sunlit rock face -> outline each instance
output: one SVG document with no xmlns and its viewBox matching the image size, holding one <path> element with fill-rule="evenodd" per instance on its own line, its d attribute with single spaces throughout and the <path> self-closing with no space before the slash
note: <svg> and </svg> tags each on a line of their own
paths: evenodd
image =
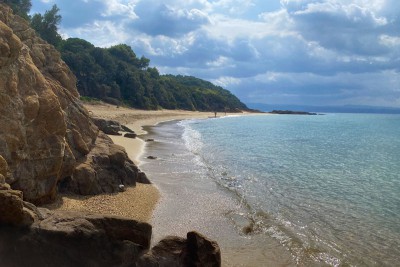
<svg viewBox="0 0 400 267">
<path fill-rule="evenodd" d="M 98 129 L 92 122 L 87 111 L 79 102 L 79 96 L 76 86 L 76 79 L 68 67 L 61 59 L 59 52 L 36 35 L 34 31 L 25 20 L 13 14 L 11 9 L 4 5 L 0 4 L 0 155 L 7 161 L 9 168 L 9 172 L 5 178 L 7 183 L 14 189 L 22 191 L 25 200 L 36 203 L 48 202 L 54 199 L 59 181 L 68 180 L 67 187 L 73 191 L 93 194 L 118 190 L 118 185 L 125 183 L 134 184 L 134 180 L 138 170 L 127 157 L 125 152 L 122 148 L 118 161 L 108 160 L 102 162 L 100 166 L 88 156 L 93 149 L 97 147 L 96 151 L 106 157 L 115 155 L 116 147 L 108 137 L 100 133 Z M 87 182 L 79 170 L 83 169 L 82 164 L 93 174 Z M 107 178 L 102 175 L 96 175 L 103 170 L 107 170 Z M 80 181 L 75 180 L 74 173 Z M 68 186 L 69 181 L 72 186 Z"/>
</svg>

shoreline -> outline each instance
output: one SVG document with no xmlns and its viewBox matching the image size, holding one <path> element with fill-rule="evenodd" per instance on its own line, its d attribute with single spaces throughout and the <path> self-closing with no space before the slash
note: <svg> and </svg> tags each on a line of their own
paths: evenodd
<svg viewBox="0 0 400 267">
<path fill-rule="evenodd" d="M 158 141 L 147 144 L 146 153 L 157 156 L 157 160 L 146 160 L 146 156 L 142 157 L 144 163 L 141 169 L 148 175 L 149 179 L 155 183 L 161 195 L 160 201 L 155 208 L 151 222 L 154 227 L 152 243 L 155 244 L 166 236 L 181 236 L 191 230 L 197 231 L 218 242 L 221 250 L 222 266 L 294 266 L 291 255 L 275 240 L 269 237 L 245 231 L 253 227 L 252 222 L 245 215 L 249 212 L 246 205 L 232 192 L 222 187 L 209 176 L 208 169 L 204 164 L 197 164 L 196 154 L 189 153 L 181 135 L 183 130 L 176 122 L 166 122 L 154 127 L 144 127 L 149 131 L 148 137 Z"/>
<path fill-rule="evenodd" d="M 136 187 L 128 187 L 126 191 L 112 194 L 104 194 L 92 196 L 82 196 L 71 194 L 59 194 L 56 201 L 52 204 L 43 206 L 53 210 L 80 211 L 84 211 L 102 214 L 123 216 L 132 219 L 148 222 L 152 219 L 153 212 L 161 198 L 161 195 L 156 185 L 152 184 L 143 184 L 137 183 Z M 130 108 L 116 106 L 104 103 L 83 103 L 84 107 L 88 110 L 91 116 L 111 120 L 117 121 L 131 129 L 139 136 L 134 139 L 128 138 L 121 136 L 115 136 L 109 135 L 114 143 L 124 147 L 130 159 L 139 167 L 142 163 L 139 159 L 145 151 L 146 142 L 141 138 L 148 133 L 142 127 L 149 126 L 154 126 L 160 123 L 170 121 L 177 121 L 187 119 L 206 119 L 214 116 L 214 112 L 205 112 L 178 110 L 141 110 Z M 247 113 L 227 113 L 227 115 L 243 115 Z"/>
<path fill-rule="evenodd" d="M 82 196 L 61 194 L 55 203 L 46 208 L 74 211 L 84 211 L 102 214 L 122 216 L 131 219 L 147 222 L 153 225 L 152 245 L 166 236 L 171 235 L 185 236 L 188 231 L 195 230 L 217 241 L 221 248 L 222 256 L 222 266 L 255 266 L 261 263 L 271 265 L 279 262 L 286 266 L 292 266 L 291 261 L 280 248 L 276 246 L 275 242 L 270 242 L 262 248 L 257 245 L 261 242 L 241 234 L 232 221 L 234 217 L 230 218 L 226 215 L 237 210 L 241 204 L 228 193 L 221 190 L 215 182 L 210 180 L 206 182 L 200 177 L 192 176 L 190 180 L 186 174 L 174 181 L 166 179 L 165 174 L 170 177 L 173 172 L 164 166 L 149 166 L 153 164 L 158 165 L 163 159 L 163 155 L 155 161 L 146 159 L 144 154 L 148 152 L 157 156 L 163 154 L 173 156 L 176 149 L 172 146 L 162 149 L 162 142 L 157 142 L 158 138 L 154 136 L 156 142 L 145 142 L 144 140 L 152 134 L 157 125 L 163 123 L 173 125 L 182 120 L 215 118 L 213 112 L 198 112 L 175 110 L 146 111 L 114 106 L 107 104 L 84 104 L 92 116 L 109 120 L 115 120 L 133 130 L 138 136 L 135 140 L 121 136 L 109 136 L 114 143 L 124 147 L 130 159 L 145 172 L 152 183 L 148 185 L 137 183 L 136 187 L 128 187 L 125 192 L 92 196 Z M 262 113 L 227 113 L 225 116 L 271 115 Z M 177 209 L 185 212 L 184 219 L 175 218 Z M 200 210 L 194 211 L 192 208 L 202 202 Z M 248 221 L 239 219 L 243 224 L 248 225 Z M 283 260 L 278 258 L 284 256 Z"/>
</svg>

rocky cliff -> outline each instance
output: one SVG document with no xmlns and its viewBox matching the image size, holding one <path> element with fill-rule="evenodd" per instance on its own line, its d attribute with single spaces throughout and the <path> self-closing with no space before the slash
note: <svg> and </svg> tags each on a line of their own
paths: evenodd
<svg viewBox="0 0 400 267">
<path fill-rule="evenodd" d="M 65 63 L 61 59 L 57 50 L 38 37 L 25 20 L 12 14 L 12 10 L 0 3 L 0 153 L 9 165 L 10 171 L 6 177 L 6 181 L 12 188 L 23 191 L 25 200 L 36 203 L 49 202 L 54 198 L 58 184 L 62 183 L 65 188 L 80 194 L 92 194 L 117 191 L 119 184 L 135 184 L 135 180 L 140 173 L 136 166 L 128 159 L 124 150 L 116 145 L 93 124 L 87 111 L 80 104 L 76 87 L 76 79 Z"/>
<path fill-rule="evenodd" d="M 38 207 L 31 203 L 42 203 L 52 201 L 59 188 L 81 194 L 94 194 L 117 191 L 120 184 L 133 185 L 137 182 L 148 182 L 144 174 L 129 160 L 125 151 L 122 147 L 113 144 L 112 140 L 95 126 L 88 113 L 79 102 L 76 87 L 76 80 L 55 49 L 39 38 L 24 20 L 14 15 L 7 6 L 0 4 L 0 266 L 8 267 L 31 266 L 84 266 L 221 266 L 220 249 L 217 244 L 194 232 L 188 233 L 187 239 L 176 237 L 170 237 L 162 241 L 149 251 L 152 228 L 149 224 L 123 218 L 82 213 L 54 212 Z"/>
</svg>

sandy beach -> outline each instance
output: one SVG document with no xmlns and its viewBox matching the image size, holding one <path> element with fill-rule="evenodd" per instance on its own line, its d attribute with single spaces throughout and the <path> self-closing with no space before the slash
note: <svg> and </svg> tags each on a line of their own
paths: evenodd
<svg viewBox="0 0 400 267">
<path fill-rule="evenodd" d="M 153 245 L 166 235 L 174 235 L 185 236 L 188 231 L 196 230 L 219 242 L 223 255 L 222 260 L 223 266 L 256 266 L 260 263 L 270 265 L 277 262 L 284 262 L 284 265 L 291 266 L 289 257 L 277 260 L 277 255 L 282 256 L 285 252 L 276 253 L 277 249 L 274 242 L 269 243 L 260 250 L 257 242 L 239 235 L 230 218 L 220 215 L 228 211 L 237 210 L 240 203 L 233 202 L 230 196 L 216 189 L 217 185 L 209 181 L 195 182 L 194 189 L 192 181 L 203 178 L 192 176 L 190 181 L 185 177 L 175 177 L 174 182 L 168 179 L 164 180 L 164 174 L 173 173 L 167 168 L 161 167 L 162 169 L 153 166 L 152 171 L 148 173 L 150 179 L 156 183 L 148 185 L 138 183 L 135 187 L 128 188 L 125 192 L 92 196 L 60 195 L 57 201 L 46 207 L 53 209 L 76 211 L 86 211 L 96 213 L 121 216 L 151 223 L 153 227 Z M 144 152 L 154 153 L 162 158 L 164 153 L 171 154 L 176 147 L 172 147 L 163 152 L 159 151 L 157 142 L 149 142 L 145 150 L 146 143 L 144 139 L 152 136 L 151 126 L 163 122 L 187 119 L 206 119 L 215 116 L 213 112 L 194 112 L 178 110 L 166 110 L 150 111 L 133 109 L 101 103 L 89 104 L 84 104 L 93 117 L 117 121 L 133 130 L 138 134 L 138 138 L 132 139 L 121 136 L 110 136 L 115 143 L 124 147 L 130 159 L 134 161 L 136 165 L 141 166 L 140 158 Z M 180 210 L 187 217 L 177 218 L 176 209 Z M 238 113 L 221 113 L 216 116 L 221 116 L 239 115 Z M 141 168 L 147 173 L 147 164 L 143 164 Z M 203 203 L 200 209 L 197 203 Z"/>
<path fill-rule="evenodd" d="M 75 211 L 85 211 L 103 214 L 121 216 L 133 219 L 149 222 L 153 211 L 160 197 L 160 193 L 154 185 L 138 184 L 133 188 L 128 188 L 125 192 L 112 194 L 106 194 L 94 196 L 83 196 L 64 194 L 60 195 L 55 203 L 45 206 L 50 209 L 55 209 Z M 160 110 L 154 111 L 140 110 L 123 107 L 119 107 L 103 103 L 97 103 L 93 104 L 84 104 L 92 116 L 117 121 L 133 130 L 139 135 L 139 138 L 132 139 L 119 136 L 110 136 L 115 143 L 124 147 L 126 150 L 130 159 L 134 161 L 136 165 L 140 166 L 139 156 L 144 152 L 145 142 L 140 136 L 147 133 L 142 126 L 152 126 L 162 122 L 176 120 L 195 118 L 206 118 L 213 117 L 215 113 L 209 112 L 196 112 L 180 110 Z M 216 114 L 220 116 L 226 114 Z"/>
</svg>

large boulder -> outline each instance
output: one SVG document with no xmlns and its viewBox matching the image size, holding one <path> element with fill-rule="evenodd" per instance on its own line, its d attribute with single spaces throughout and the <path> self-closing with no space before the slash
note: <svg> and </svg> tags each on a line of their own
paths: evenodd
<svg viewBox="0 0 400 267">
<path fill-rule="evenodd" d="M 138 261 L 137 266 L 142 267 L 184 267 L 188 266 L 192 267 L 217 267 L 221 266 L 221 256 L 220 249 L 217 243 L 208 239 L 202 235 L 196 232 L 189 232 L 187 235 L 187 239 L 173 236 L 167 237 L 162 240 L 147 253 L 142 256 Z"/>
<path fill-rule="evenodd" d="M 151 228 L 149 224 L 121 218 L 78 213 L 56 212 L 43 212 L 45 219 L 36 221 L 29 229 L 6 226 L 0 227 L 0 252 L 1 266 L 7 267 L 32 266 L 52 266 L 65 267 L 80 266 L 84 267 L 135 266 L 135 262 L 149 247 L 151 236 Z"/>
<path fill-rule="evenodd" d="M 84 213 L 59 211 L 55 212 L 33 206 L 32 209 L 36 214 L 34 223 L 29 227 L 21 227 L 0 222 L 0 258 L 2 267 L 45 266 L 72 267 L 78 266 L 83 267 L 106 267 L 110 266 L 133 267 L 137 266 L 150 267 L 182 267 L 186 266 L 207 267 L 221 267 L 220 250 L 216 243 L 195 232 L 188 233 L 187 239 L 178 237 L 168 237 L 162 240 L 149 251 L 152 229 L 149 224 L 119 217 L 97 215 Z"/>
<path fill-rule="evenodd" d="M 14 190 L 0 190 L 0 224 L 19 226 L 27 226 L 31 225 L 34 221 L 34 214 L 28 209 L 24 207 L 24 203 L 22 199 L 22 192 Z"/>
<path fill-rule="evenodd" d="M 100 118 L 93 117 L 92 120 L 97 127 L 102 131 L 107 134 L 112 135 L 121 135 L 120 131 L 121 132 L 126 132 L 136 137 L 135 132 L 129 128 L 125 126 L 120 124 L 119 122 L 111 120 L 107 120 Z"/>
<path fill-rule="evenodd" d="M 96 193 L 107 192 L 115 190 L 119 184 L 134 184 L 135 175 L 138 171 L 123 152 L 116 154 L 117 160 L 109 160 L 109 166 L 102 165 L 97 167 L 91 158 L 96 147 L 101 146 L 103 150 L 115 150 L 111 141 L 99 135 L 100 131 L 90 118 L 87 110 L 81 105 L 76 85 L 76 79 L 68 67 L 61 59 L 59 52 L 36 35 L 35 31 L 31 29 L 26 21 L 18 16 L 13 15 L 12 10 L 5 5 L 0 4 L 0 115 L 0 154 L 9 167 L 9 173 L 0 175 L 0 182 L 4 180 L 14 189 L 23 191 L 24 199 L 36 203 L 43 203 L 53 201 L 57 192 L 57 186 L 61 184 L 65 185 L 70 181 L 79 180 L 82 186 L 78 191 Z M 89 165 L 95 176 L 88 176 L 89 181 L 81 182 L 84 178 L 80 170 L 88 171 L 80 166 L 84 164 Z M 111 181 L 104 181 L 106 176 L 110 177 Z M 86 184 L 91 188 L 82 188 Z"/>
<path fill-rule="evenodd" d="M 138 168 L 128 157 L 124 148 L 113 143 L 112 141 L 107 135 L 100 133 L 93 148 L 76 167 L 72 176 L 68 178 L 62 186 L 64 190 L 84 195 L 93 195 L 103 193 L 120 192 L 120 185 L 127 185 L 134 186 L 138 180 L 138 182 L 142 182 L 142 173 Z"/>
<path fill-rule="evenodd" d="M 33 212 L 26 206 L 23 200 L 23 194 L 21 191 L 13 190 L 10 187 L 5 181 L 5 178 L 9 172 L 7 163 L 4 158 L 0 155 L 0 225 L 26 226 L 30 225 L 34 222 L 35 216 Z"/>
</svg>

